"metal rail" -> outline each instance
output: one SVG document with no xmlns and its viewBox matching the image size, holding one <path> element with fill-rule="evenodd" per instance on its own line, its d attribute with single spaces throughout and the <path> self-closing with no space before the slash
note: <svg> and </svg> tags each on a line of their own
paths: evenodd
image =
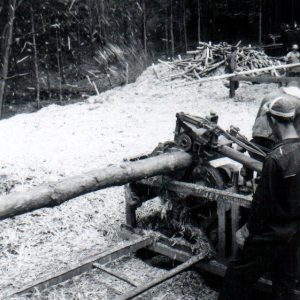
<svg viewBox="0 0 300 300">
<path fill-rule="evenodd" d="M 152 288 L 162 283 L 167 280 L 186 270 L 197 263 L 205 258 L 205 255 L 199 254 L 201 255 L 193 256 L 185 262 L 168 272 L 167 272 L 160 277 L 155 279 L 152 281 L 148 282 L 125 294 L 116 299 L 118 300 L 127 300 L 132 299 L 138 296 Z"/>
<path fill-rule="evenodd" d="M 192 257 L 195 261 L 195 256 L 193 256 L 189 253 L 176 248 L 176 246 L 171 246 L 167 240 L 163 238 L 159 238 L 156 242 L 148 247 L 152 251 L 163 255 L 175 260 L 182 262 L 188 262 Z M 218 261 L 213 259 L 211 260 L 206 260 L 204 256 L 203 258 L 193 264 L 198 269 L 220 277 L 224 277 L 227 269 L 226 262 Z M 265 292 L 270 293 L 272 290 L 272 281 L 268 279 L 261 277 L 258 281 L 255 287 L 259 290 Z M 121 230 L 120 234 L 123 238 L 132 239 L 136 239 L 139 235 L 130 230 L 124 225 Z M 300 300 L 300 290 L 293 290 L 294 299 Z M 131 298 L 121 298 L 125 296 L 121 296 L 117 299 L 133 299 Z"/>
<path fill-rule="evenodd" d="M 117 299 L 121 300 L 132 299 L 184 271 L 198 263 L 206 257 L 203 254 L 195 256 L 188 255 L 183 251 L 168 252 L 169 248 L 167 245 L 167 251 L 163 251 L 164 245 L 160 243 L 156 246 L 156 240 L 151 237 L 142 237 L 123 228 L 121 232 L 125 232 L 125 236 L 121 233 L 120 235 L 124 237 L 126 236 L 128 241 L 119 246 L 112 249 L 90 257 L 57 273 L 51 274 L 30 284 L 25 287 L 6 297 L 3 299 L 9 299 L 14 297 L 32 293 L 36 291 L 42 292 L 41 291 L 66 281 L 74 277 L 82 274 L 96 268 L 134 287 L 135 288 L 122 295 L 123 294 L 113 287 L 107 286 L 107 288 L 111 289 L 118 295 Z M 165 273 L 160 277 L 156 278 L 150 282 L 146 282 L 138 286 L 134 283 L 125 275 L 103 266 L 105 264 L 131 254 L 143 248 L 145 248 L 170 257 L 170 253 L 179 255 L 179 261 L 184 263 Z"/>
<path fill-rule="evenodd" d="M 31 293 L 37 290 L 41 291 L 55 285 L 59 284 L 72 278 L 79 275 L 89 271 L 96 267 L 93 265 L 97 262 L 96 266 L 110 262 L 119 258 L 123 256 L 127 256 L 132 254 L 138 250 L 144 248 L 148 247 L 154 243 L 154 239 L 150 237 L 143 237 L 138 236 L 133 241 L 122 243 L 122 245 L 96 255 L 91 256 L 84 260 L 57 273 L 51 274 L 44 278 L 38 280 L 32 283 L 10 295 L 3 299 L 9 299 L 13 297 L 22 295 L 27 293 Z"/>
</svg>

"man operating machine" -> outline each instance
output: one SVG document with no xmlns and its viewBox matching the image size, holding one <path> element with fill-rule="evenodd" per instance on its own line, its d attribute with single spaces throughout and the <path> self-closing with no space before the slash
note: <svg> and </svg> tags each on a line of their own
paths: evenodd
<svg viewBox="0 0 300 300">
<path fill-rule="evenodd" d="M 264 273 L 270 272 L 273 283 L 273 299 L 282 300 L 295 299 L 293 291 L 296 286 L 297 264 L 297 253 L 300 241 L 300 140 L 294 125 L 294 119 L 296 111 L 295 104 L 285 96 L 279 96 L 267 102 L 263 106 L 273 139 L 277 144 L 271 151 L 264 162 L 261 178 L 256 191 L 254 195 L 248 222 L 241 231 L 239 241 L 240 249 L 236 257 L 230 264 L 225 277 L 223 289 L 218 300 L 253 299 L 253 286 Z"/>
</svg>

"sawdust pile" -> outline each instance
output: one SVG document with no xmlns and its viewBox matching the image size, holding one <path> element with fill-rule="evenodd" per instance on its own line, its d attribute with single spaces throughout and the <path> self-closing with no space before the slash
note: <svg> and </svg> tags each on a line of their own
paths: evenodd
<svg viewBox="0 0 300 300">
<path fill-rule="evenodd" d="M 242 85 L 238 91 L 237 102 L 228 99 L 228 91 L 221 82 L 212 82 L 197 86 L 173 89 L 172 86 L 166 86 L 155 77 L 153 69 L 149 67 L 135 83 L 103 93 L 98 97 L 93 97 L 84 102 L 62 107 L 53 105 L 32 114 L 22 114 L 0 122 L 0 139 L 3 143 L 0 149 L 1 175 L 14 183 L 2 192 L 10 191 L 22 191 L 31 186 L 77 174 L 112 163 L 117 163 L 124 158 L 151 152 L 160 141 L 172 140 L 175 123 L 175 113 L 182 111 L 192 114 L 203 116 L 212 110 L 219 114 L 221 126 L 228 128 L 231 123 L 240 127 L 242 132 L 249 136 L 255 115 L 260 101 L 264 95 L 274 89 L 275 85 Z M 112 188 L 72 200 L 58 207 L 43 209 L 0 222 L 0 299 L 11 293 L 25 284 L 82 259 L 89 254 L 95 253 L 105 249 L 119 241 L 116 231 L 124 220 L 124 200 L 122 188 Z M 89 299 L 90 288 L 86 283 L 73 299 Z M 57 295 L 57 299 L 71 299 L 62 291 Z M 165 66 L 158 64 L 157 69 L 162 72 L 166 71 Z M 195 276 L 192 272 L 181 276 Z M 143 274 L 143 269 L 138 274 Z"/>
</svg>

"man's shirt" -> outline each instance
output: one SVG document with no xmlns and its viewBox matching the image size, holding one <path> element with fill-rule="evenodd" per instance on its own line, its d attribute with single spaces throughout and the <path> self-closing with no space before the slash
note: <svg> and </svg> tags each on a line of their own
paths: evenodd
<svg viewBox="0 0 300 300">
<path fill-rule="evenodd" d="M 273 149 L 264 162 L 261 178 L 253 198 L 248 225 L 250 233 L 257 234 L 268 233 L 279 236 L 286 236 L 299 229 L 300 221 L 300 138 L 295 139 L 287 139 Z"/>
<path fill-rule="evenodd" d="M 295 52 L 292 51 L 288 53 L 286 57 L 289 64 L 290 63 L 299 63 L 300 61 L 300 53 L 298 52 L 299 51 Z"/>
<path fill-rule="evenodd" d="M 234 73 L 232 72 L 236 71 L 237 67 L 237 53 L 236 51 L 231 53 L 226 57 L 226 63 L 225 72 L 228 73 Z"/>
</svg>

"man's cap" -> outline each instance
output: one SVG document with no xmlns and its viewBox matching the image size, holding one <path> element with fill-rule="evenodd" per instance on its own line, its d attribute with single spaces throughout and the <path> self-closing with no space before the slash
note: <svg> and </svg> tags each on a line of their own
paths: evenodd
<svg viewBox="0 0 300 300">
<path fill-rule="evenodd" d="M 293 50 L 298 50 L 299 48 L 300 47 L 296 44 L 295 43 L 292 47 Z"/>
<path fill-rule="evenodd" d="M 282 119 L 288 119 L 294 117 L 295 113 L 295 107 L 294 103 L 287 99 L 287 98 L 280 96 L 269 102 L 265 104 L 264 109 L 268 112 L 273 116 L 278 117 Z"/>
</svg>

